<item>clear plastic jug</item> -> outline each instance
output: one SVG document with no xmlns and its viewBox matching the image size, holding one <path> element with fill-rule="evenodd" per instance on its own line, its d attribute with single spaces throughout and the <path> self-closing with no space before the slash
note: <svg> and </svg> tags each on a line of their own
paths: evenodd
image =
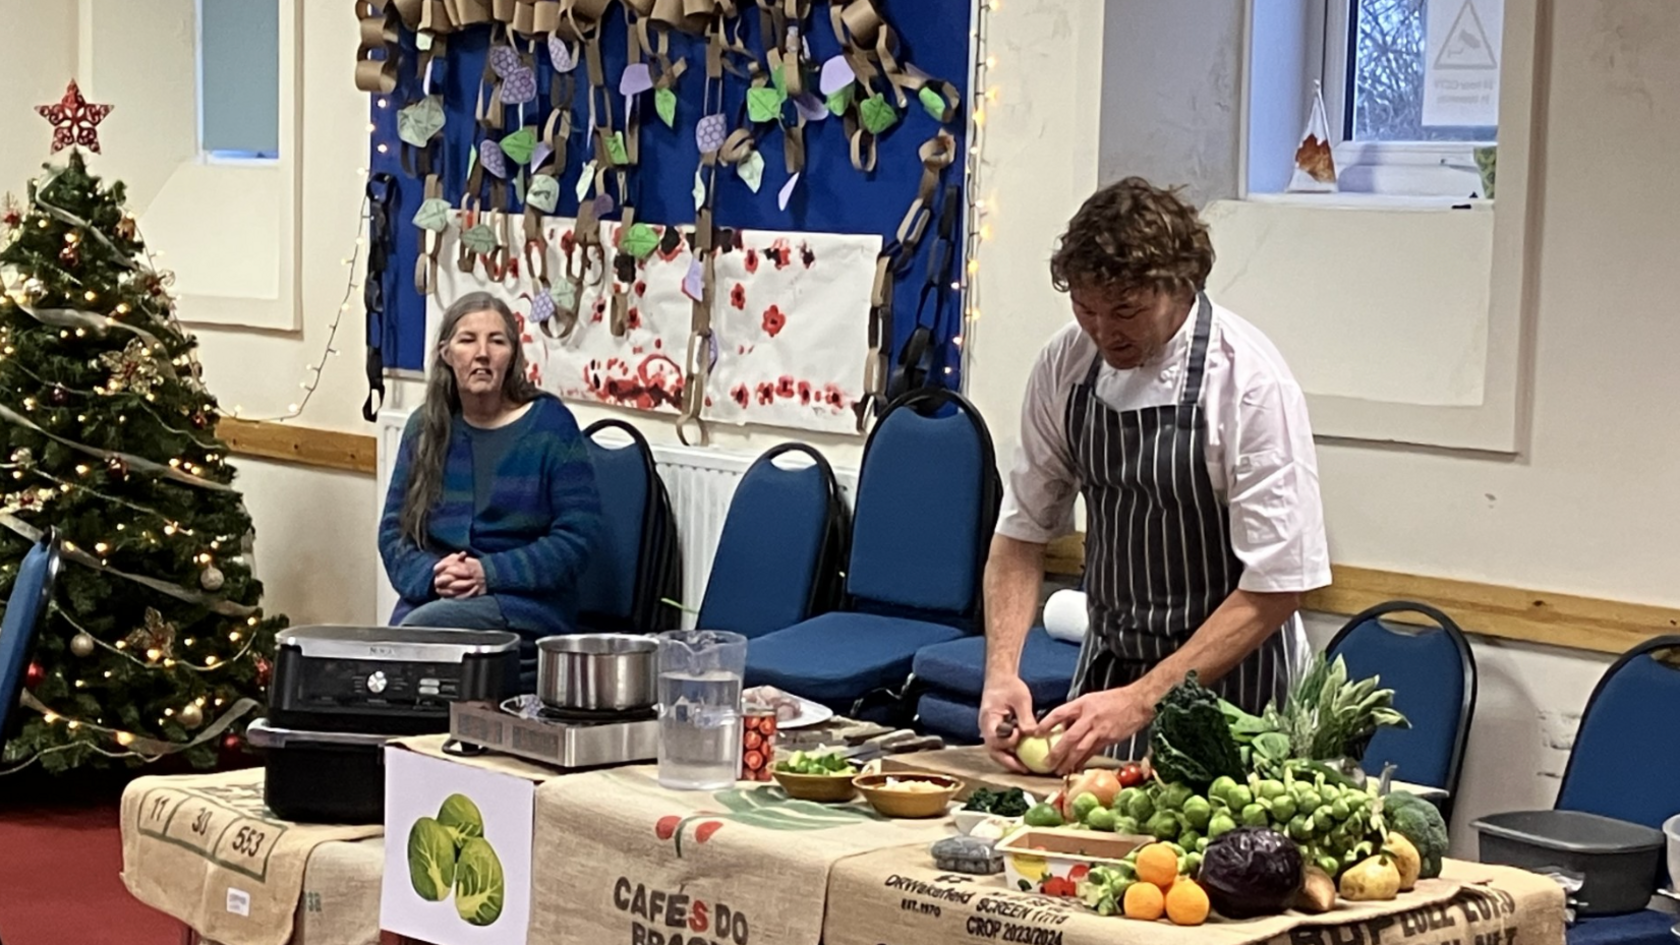
<svg viewBox="0 0 1680 945">
<path fill-rule="evenodd" d="M 658 782 L 664 786 L 681 790 L 717 790 L 733 786 L 738 778 L 742 743 L 741 696 L 748 643 L 744 636 L 729 632 L 697 630 L 668 632 L 659 635 L 657 692 L 659 707 Z"/>
</svg>

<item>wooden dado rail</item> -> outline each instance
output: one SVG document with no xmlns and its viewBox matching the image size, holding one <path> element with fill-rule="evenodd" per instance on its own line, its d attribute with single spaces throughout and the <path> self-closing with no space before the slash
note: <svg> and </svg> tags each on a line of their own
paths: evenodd
<svg viewBox="0 0 1680 945">
<path fill-rule="evenodd" d="M 1620 653 L 1653 636 L 1680 632 L 1680 608 L 1661 607 L 1349 566 L 1334 566 L 1332 586 L 1307 595 L 1309 609 L 1333 614 L 1354 614 L 1376 604 L 1399 598 L 1429 603 L 1448 613 L 1468 632 L 1491 637 L 1607 653 Z M 218 433 L 235 454 L 314 467 L 375 475 L 377 459 L 376 439 L 372 436 L 266 422 L 243 421 L 227 418 L 220 421 Z M 1045 567 L 1052 574 L 1078 576 L 1084 564 L 1083 535 L 1074 535 L 1051 544 Z"/>
</svg>

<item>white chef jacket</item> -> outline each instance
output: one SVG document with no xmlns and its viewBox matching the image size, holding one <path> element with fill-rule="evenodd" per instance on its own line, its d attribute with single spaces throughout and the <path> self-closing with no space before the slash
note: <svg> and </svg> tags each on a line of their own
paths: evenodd
<svg viewBox="0 0 1680 945">
<path fill-rule="evenodd" d="M 1208 436 L 1206 462 L 1213 487 L 1229 508 L 1232 549 L 1244 567 L 1238 587 L 1255 592 L 1303 592 L 1328 585 L 1331 578 L 1314 446 L 1304 396 L 1279 352 L 1257 328 L 1215 303 L 1200 401 Z M 1023 404 L 1020 440 L 1007 479 L 997 533 L 1039 544 L 1075 531 L 1074 510 L 1081 485 L 1066 434 L 1067 402 L 1098 354 L 1096 343 L 1074 322 L 1057 332 L 1041 350 L 1029 379 Z M 1195 321 L 1193 314 L 1151 363 L 1123 371 L 1103 364 L 1094 383 L 1097 399 L 1119 412 L 1177 403 L 1184 389 Z"/>
</svg>

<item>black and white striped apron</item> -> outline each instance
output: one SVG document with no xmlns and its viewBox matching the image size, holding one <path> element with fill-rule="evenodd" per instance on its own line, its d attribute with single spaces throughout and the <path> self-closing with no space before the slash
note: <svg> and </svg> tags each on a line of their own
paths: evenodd
<svg viewBox="0 0 1680 945">
<path fill-rule="evenodd" d="M 1200 403 L 1213 311 L 1205 295 L 1199 298 L 1183 393 L 1178 403 L 1119 412 L 1097 398 L 1094 387 L 1103 362 L 1100 351 L 1067 402 L 1066 435 L 1080 477 L 1087 513 L 1085 588 L 1090 618 L 1069 698 L 1133 683 L 1184 644 L 1237 586 L 1243 567 L 1231 548 L 1228 508 L 1216 493 L 1206 467 L 1207 431 Z M 1272 634 L 1256 652 L 1211 688 L 1246 711 L 1259 713 L 1269 699 L 1284 697 L 1290 675 L 1281 632 Z M 1141 758 L 1149 742 L 1147 729 L 1104 752 L 1121 760 Z"/>
</svg>

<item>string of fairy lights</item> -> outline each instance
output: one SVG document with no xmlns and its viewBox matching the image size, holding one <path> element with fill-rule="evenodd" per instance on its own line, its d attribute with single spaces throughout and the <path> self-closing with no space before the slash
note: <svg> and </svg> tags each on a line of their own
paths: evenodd
<svg viewBox="0 0 1680 945">
<path fill-rule="evenodd" d="M 70 653 L 84 659 L 100 648 L 145 673 L 182 669 L 205 675 L 237 665 L 251 655 L 260 619 L 253 614 L 231 628 L 219 629 L 231 644 L 244 644 L 231 656 L 175 657 L 175 645 L 191 650 L 199 641 L 191 636 L 176 641 L 175 629 L 155 611 L 147 611 L 146 626 L 113 643 L 105 642 L 54 601 L 49 606 L 76 631 L 69 644 Z M 116 535 L 105 537 L 83 550 L 67 539 L 60 544 L 67 554 L 94 554 L 99 568 L 109 568 L 108 556 L 121 544 L 162 545 L 162 536 L 195 538 L 195 532 L 161 511 L 40 468 L 30 450 L 18 449 L 0 464 L 18 482 L 33 477 L 44 485 L 7 495 L 3 512 L 37 509 L 60 497 L 83 493 L 153 519 L 153 524 L 116 522 Z M 135 393 L 125 410 L 140 409 L 203 453 L 197 462 L 182 455 L 169 460 L 167 469 L 202 478 L 224 460 L 218 445 L 170 424 L 155 405 L 158 397 L 148 388 L 156 381 L 156 362 L 166 355 L 163 347 L 143 331 L 136 331 L 138 338 L 111 363 L 113 381 L 85 391 L 52 384 L 52 405 L 61 406 L 71 398 L 102 398 Z M 103 717 L 77 718 L 35 702 L 46 724 L 106 735 L 117 743 L 117 752 L 85 737 L 40 749 L 27 759 L 0 772 L 7 775 L 30 767 L 46 755 L 69 750 L 89 751 L 111 758 L 138 756 L 149 760 L 190 746 L 107 726 Z M 227 699 L 208 689 L 177 707 L 164 707 L 157 721 L 160 728 L 173 719 L 188 730 L 202 726 L 206 709 L 224 707 Z M 226 579 L 217 567 L 215 553 L 238 536 L 213 536 L 192 555 L 203 589 L 215 592 Z M 103 457 L 112 475 L 127 476 L 129 456 L 80 445 L 46 428 L 60 426 L 57 413 L 47 413 L 37 429 L 75 449 Z M 65 235 L 66 253 L 73 259 L 87 223 L 41 201 L 41 210 L 77 227 Z M 38 383 L 47 384 L 36 372 L 16 360 L 10 330 L 0 330 L 0 361 Z M 33 276 L 21 288 L 0 294 L 0 305 L 23 304 L 41 285 Z M 146 300 L 141 307 L 187 336 L 166 298 L 160 306 Z M 190 350 L 169 362 L 175 368 L 185 368 L 188 384 L 200 376 Z M 157 269 L 151 253 L 135 268 L 165 287 L 169 278 Z M 54 676 L 67 681 L 72 692 L 88 688 L 89 680 L 59 669 Z M 119 326 L 116 317 L 130 313 L 130 304 L 119 301 L 103 319 L 107 327 Z M 100 306 L 100 293 L 89 287 L 79 299 L 91 307 Z M 43 405 L 32 395 L 20 399 L 26 417 Z M 89 461 L 74 466 L 77 481 L 91 475 L 96 467 Z M 59 338 L 87 337 L 86 327 L 61 328 Z M 201 414 L 213 416 L 214 404 L 204 403 Z M 117 423 L 127 423 L 127 412 L 118 411 Z M 104 669 L 103 677 L 113 679 L 117 670 Z M 127 372 L 122 383 L 115 381 L 119 369 Z M 76 414 L 79 424 L 89 421 L 86 413 Z M 132 217 L 125 217 L 124 226 L 137 227 Z M 181 587 L 176 595 L 197 593 Z M 90 229 L 91 235 L 104 242 L 102 234 Z M 259 676 L 264 660 L 257 656 Z"/>
<path fill-rule="evenodd" d="M 969 86 L 968 154 L 964 166 L 964 192 L 966 196 L 964 264 L 961 281 L 963 305 L 961 333 L 951 341 L 959 349 L 963 379 L 969 376 L 970 350 L 967 339 L 980 316 L 979 255 L 981 244 L 991 238 L 990 207 L 983 195 L 984 179 L 984 149 L 989 107 L 998 101 L 999 89 L 991 83 L 991 74 L 996 66 L 996 57 L 990 50 L 991 15 L 999 8 L 1001 0 L 976 0 L 974 12 L 974 28 L 971 34 L 973 69 Z"/>
</svg>

